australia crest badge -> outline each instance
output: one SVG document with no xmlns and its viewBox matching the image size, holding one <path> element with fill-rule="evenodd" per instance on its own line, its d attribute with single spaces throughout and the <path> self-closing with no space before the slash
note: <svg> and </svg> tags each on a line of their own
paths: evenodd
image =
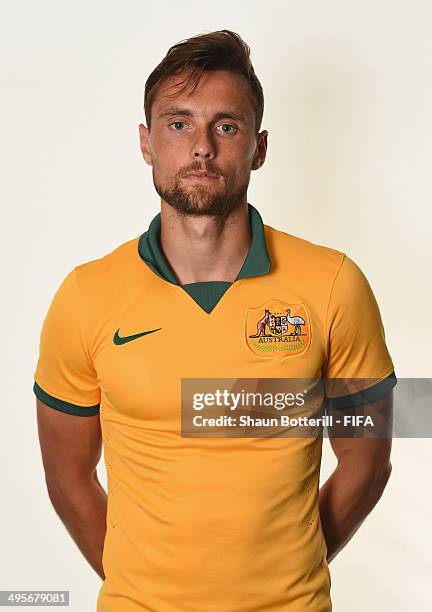
<svg viewBox="0 0 432 612">
<path fill-rule="evenodd" d="M 302 303 L 289 303 L 276 299 L 272 299 L 259 306 L 246 309 L 245 318 L 245 332 L 247 344 L 252 352 L 261 357 L 266 357 L 282 359 L 288 356 L 297 356 L 305 353 L 309 347 L 311 340 L 310 318 L 306 305 Z"/>
</svg>

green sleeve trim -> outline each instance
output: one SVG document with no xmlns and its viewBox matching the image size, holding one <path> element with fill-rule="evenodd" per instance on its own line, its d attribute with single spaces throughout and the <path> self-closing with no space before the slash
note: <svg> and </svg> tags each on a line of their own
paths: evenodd
<svg viewBox="0 0 432 612">
<path fill-rule="evenodd" d="M 100 404 L 89 406 L 81 406 L 61 400 L 50 395 L 41 388 L 35 380 L 33 390 L 36 397 L 49 406 L 64 413 L 80 416 L 93 416 L 99 413 Z"/>
<path fill-rule="evenodd" d="M 397 379 L 394 370 L 391 374 L 382 380 L 365 390 L 359 391 L 353 394 L 339 397 L 336 398 L 326 397 L 326 403 L 327 409 L 334 409 L 338 410 L 350 408 L 358 406 L 372 402 L 378 399 L 394 387 L 397 383 Z"/>
</svg>

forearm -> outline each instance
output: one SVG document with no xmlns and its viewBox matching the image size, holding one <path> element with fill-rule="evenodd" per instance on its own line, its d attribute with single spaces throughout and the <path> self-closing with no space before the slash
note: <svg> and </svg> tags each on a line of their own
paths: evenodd
<svg viewBox="0 0 432 612">
<path fill-rule="evenodd" d="M 340 461 L 337 467 L 330 477 L 320 489 L 319 496 L 320 517 L 324 536 L 327 546 L 327 561 L 330 562 L 352 537 L 379 500 L 390 476 L 391 468 L 390 464 L 378 474 L 371 475 L 371 470 L 366 466 L 362 466 L 353 458 L 349 457 Z"/>
<path fill-rule="evenodd" d="M 95 472 L 93 476 L 87 480 L 81 479 L 70 481 L 65 477 L 61 482 L 46 479 L 49 496 L 55 510 L 73 539 L 84 556 L 103 581 L 105 577 L 102 564 L 103 547 L 106 531 L 107 495 L 100 483 Z"/>
</svg>

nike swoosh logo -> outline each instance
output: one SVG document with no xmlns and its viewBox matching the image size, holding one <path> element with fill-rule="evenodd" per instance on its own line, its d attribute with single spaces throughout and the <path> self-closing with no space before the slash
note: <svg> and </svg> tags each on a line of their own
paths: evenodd
<svg viewBox="0 0 432 612">
<path fill-rule="evenodd" d="M 139 333 L 123 337 L 120 337 L 118 333 L 119 329 L 115 332 L 113 339 L 113 343 L 116 345 L 121 345 L 141 337 L 155 332 L 163 328 L 158 328 L 152 330 L 146 331 Z"/>
</svg>

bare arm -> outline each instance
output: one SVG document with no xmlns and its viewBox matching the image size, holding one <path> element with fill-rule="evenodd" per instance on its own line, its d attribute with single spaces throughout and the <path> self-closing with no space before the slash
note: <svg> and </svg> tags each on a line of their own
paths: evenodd
<svg viewBox="0 0 432 612">
<path fill-rule="evenodd" d="M 48 494 L 56 512 L 84 556 L 103 581 L 105 577 L 102 564 L 102 556 L 106 527 L 107 496 L 98 479 L 96 468 L 100 458 L 102 449 L 99 415 L 89 416 L 77 416 L 61 412 L 48 406 L 37 398 L 37 417 L 39 438 Z"/>
<path fill-rule="evenodd" d="M 320 489 L 319 498 L 320 514 L 323 532 L 327 546 L 327 561 L 330 562 L 350 540 L 379 500 L 387 484 L 392 469 L 390 458 L 392 440 L 390 435 L 388 438 L 382 437 L 344 438 L 330 437 L 330 442 L 339 462 L 336 469 Z M 387 421 L 391 423 L 393 395 L 391 391 L 382 398 L 368 405 L 368 412 L 383 416 Z"/>
</svg>

